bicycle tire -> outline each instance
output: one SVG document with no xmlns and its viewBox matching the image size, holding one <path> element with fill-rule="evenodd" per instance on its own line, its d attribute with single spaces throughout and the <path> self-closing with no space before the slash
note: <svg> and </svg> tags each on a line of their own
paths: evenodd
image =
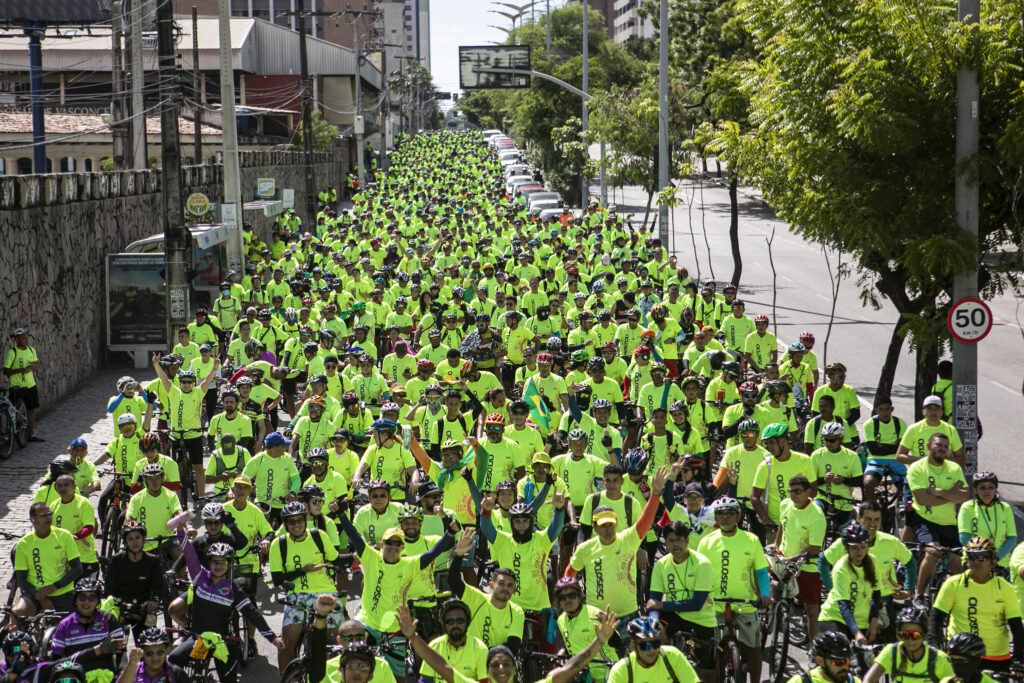
<svg viewBox="0 0 1024 683">
<path fill-rule="evenodd" d="M 790 637 L 789 626 L 790 606 L 785 600 L 779 600 L 772 609 L 772 631 L 770 635 L 768 644 L 770 653 L 768 658 L 769 672 L 769 680 L 773 683 L 781 683 L 785 678 Z"/>
<path fill-rule="evenodd" d="M 118 522 L 120 510 L 118 504 L 111 504 L 108 508 L 107 512 L 103 525 L 103 535 L 100 552 L 101 556 L 108 558 L 118 552 L 121 540 L 120 533 L 117 522 Z"/>
<path fill-rule="evenodd" d="M 16 409 L 16 413 L 14 417 L 14 435 L 19 447 L 23 448 L 27 446 L 29 440 L 28 425 L 28 414 L 24 399 L 20 398 L 13 402 Z"/>
<path fill-rule="evenodd" d="M 745 683 L 746 677 L 746 672 L 743 665 L 743 661 L 737 641 L 730 638 L 722 649 L 721 655 L 722 659 L 720 670 L 720 680 L 724 683 Z"/>
<path fill-rule="evenodd" d="M 789 643 L 790 647 L 802 648 L 808 644 L 809 638 L 807 620 L 805 611 L 802 606 L 791 599 L 789 611 Z"/>
<path fill-rule="evenodd" d="M 52 626 L 47 628 L 39 642 L 40 642 L 38 652 L 43 653 L 49 653 L 51 649 L 53 637 L 57 626 Z"/>
<path fill-rule="evenodd" d="M 7 459 L 12 455 L 15 443 L 15 432 L 14 423 L 6 406 L 0 406 L 0 458 Z"/>
<path fill-rule="evenodd" d="M 308 658 L 304 655 L 292 660 L 286 667 L 281 677 L 281 683 L 307 683 L 308 675 L 307 667 L 308 665 Z"/>
<path fill-rule="evenodd" d="M 249 662 L 249 643 L 251 636 L 248 625 L 242 615 L 236 610 L 232 616 L 232 627 L 233 635 L 239 639 L 239 645 L 240 649 L 239 662 L 240 667 L 244 667 Z"/>
</svg>

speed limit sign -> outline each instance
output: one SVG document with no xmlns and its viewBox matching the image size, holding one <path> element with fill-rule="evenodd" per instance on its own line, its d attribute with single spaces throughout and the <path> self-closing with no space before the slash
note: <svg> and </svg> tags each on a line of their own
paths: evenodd
<svg viewBox="0 0 1024 683">
<path fill-rule="evenodd" d="M 982 300 L 975 298 L 964 298 L 955 303 L 949 310 L 947 321 L 949 331 L 954 338 L 963 343 L 976 343 L 985 338 L 992 328 L 993 318 L 990 308 Z"/>
</svg>

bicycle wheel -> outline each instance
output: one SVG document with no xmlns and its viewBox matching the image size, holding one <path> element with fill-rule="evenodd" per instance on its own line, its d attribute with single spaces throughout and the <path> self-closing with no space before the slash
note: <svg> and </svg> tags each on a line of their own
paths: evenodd
<svg viewBox="0 0 1024 683">
<path fill-rule="evenodd" d="M 789 631 L 789 617 L 790 607 L 788 601 L 780 600 L 772 607 L 772 627 L 768 642 L 769 650 L 768 654 L 769 680 L 773 683 L 780 683 L 784 680 L 788 659 L 788 653 L 790 636 Z"/>
<path fill-rule="evenodd" d="M 743 667 L 743 663 L 739 646 L 736 640 L 729 638 L 721 652 L 720 680 L 724 683 L 745 683 L 746 673 Z"/>
<path fill-rule="evenodd" d="M 7 459 L 12 455 L 15 443 L 14 424 L 6 407 L 0 406 L 0 458 Z"/>
<path fill-rule="evenodd" d="M 245 620 L 239 612 L 235 611 L 232 617 L 232 633 L 240 640 L 239 644 L 240 650 L 239 663 L 242 668 L 249 662 L 249 642 L 251 637 L 248 626 Z"/>
<path fill-rule="evenodd" d="M 790 646 L 799 648 L 807 645 L 808 641 L 808 630 L 806 615 L 805 611 L 800 604 L 790 600 L 788 629 Z"/>
<path fill-rule="evenodd" d="M 19 447 L 24 448 L 28 443 L 29 434 L 28 431 L 28 414 L 24 399 L 20 398 L 13 402 L 16 408 L 16 413 L 14 417 L 14 433 Z"/>
<path fill-rule="evenodd" d="M 118 552 L 121 540 L 120 534 L 120 530 L 118 526 L 119 512 L 118 505 L 112 504 L 108 508 L 103 524 L 103 537 L 101 543 L 101 556 L 108 558 Z"/>
<path fill-rule="evenodd" d="M 286 667 L 281 678 L 281 683 L 307 683 L 307 665 L 308 661 L 306 656 L 302 656 L 291 661 Z"/>
</svg>

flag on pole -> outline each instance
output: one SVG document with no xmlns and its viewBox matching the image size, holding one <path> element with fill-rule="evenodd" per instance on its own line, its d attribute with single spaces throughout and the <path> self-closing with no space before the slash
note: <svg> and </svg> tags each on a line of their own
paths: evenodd
<svg viewBox="0 0 1024 683">
<path fill-rule="evenodd" d="M 534 422 L 540 429 L 543 434 L 550 433 L 550 415 L 542 396 L 535 385 L 533 376 L 525 384 L 522 396 L 522 399 L 528 404 L 531 416 Z"/>
</svg>

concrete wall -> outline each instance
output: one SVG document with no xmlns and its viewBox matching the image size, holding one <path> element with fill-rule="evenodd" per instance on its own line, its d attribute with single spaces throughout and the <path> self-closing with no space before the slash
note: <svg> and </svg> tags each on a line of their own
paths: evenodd
<svg viewBox="0 0 1024 683">
<path fill-rule="evenodd" d="M 17 327 L 27 327 L 40 359 L 40 370 L 35 374 L 44 410 L 65 397 L 113 357 L 106 349 L 105 293 L 105 255 L 119 252 L 132 241 L 161 232 L 162 199 L 159 170 L 100 173 L 52 174 L 0 177 L 0 295 L 0 331 L 3 353 L 10 347 L 9 333 Z M 296 204 L 301 204 L 303 171 L 299 152 L 241 152 L 243 198 L 249 201 L 257 177 L 275 177 L 278 188 L 296 188 Z M 202 191 L 213 201 L 222 202 L 223 170 L 221 165 L 184 166 L 186 193 Z M 342 144 L 330 153 L 317 154 L 317 185 L 341 188 L 347 168 L 347 146 Z M 265 240 L 273 219 L 261 218 L 253 223 Z"/>
</svg>

